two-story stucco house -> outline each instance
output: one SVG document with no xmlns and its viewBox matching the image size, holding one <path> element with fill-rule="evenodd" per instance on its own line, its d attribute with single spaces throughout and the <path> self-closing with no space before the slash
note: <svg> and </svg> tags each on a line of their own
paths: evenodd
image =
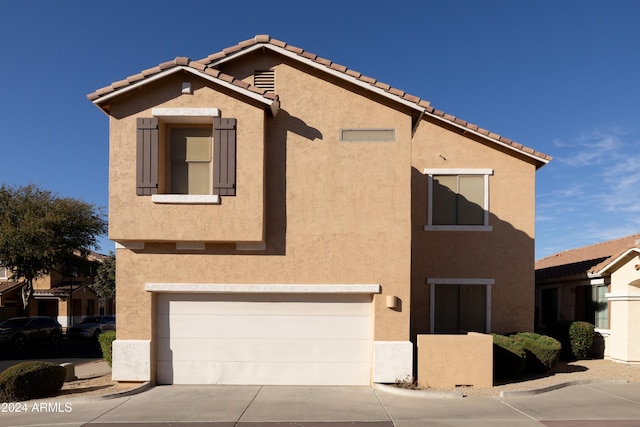
<svg viewBox="0 0 640 427">
<path fill-rule="evenodd" d="M 101 88 L 87 97 L 110 117 L 109 238 L 117 242 L 117 297 L 118 335 L 114 345 L 113 378 L 119 380 L 171 383 L 274 384 L 366 384 L 395 381 L 411 375 L 417 334 L 532 330 L 534 321 L 534 208 L 535 174 L 551 157 L 430 107 L 428 102 L 338 64 L 262 34 L 197 61 L 180 57 Z"/>
</svg>

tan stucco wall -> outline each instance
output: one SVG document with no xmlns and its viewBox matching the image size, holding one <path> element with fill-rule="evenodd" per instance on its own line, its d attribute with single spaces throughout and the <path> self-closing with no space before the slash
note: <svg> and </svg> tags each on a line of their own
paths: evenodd
<svg viewBox="0 0 640 427">
<path fill-rule="evenodd" d="M 411 162 L 413 179 L 412 212 L 413 226 L 412 293 L 412 330 L 413 334 L 429 332 L 429 289 L 426 278 L 471 278 L 494 279 L 491 291 L 491 332 L 529 331 L 534 328 L 534 240 L 535 208 L 535 164 L 525 157 L 480 141 L 473 141 L 471 135 L 463 135 L 439 125 L 435 122 L 423 121 L 414 137 Z M 493 231 L 424 231 L 423 227 L 427 222 L 427 177 L 424 173 L 424 168 L 493 168 L 493 175 L 489 177 L 489 225 L 493 226 Z"/>
<path fill-rule="evenodd" d="M 418 374 L 417 381 L 419 386 L 435 388 L 450 388 L 460 386 L 491 387 L 493 383 L 493 339 L 491 335 L 474 333 L 463 335 L 418 335 L 417 339 L 418 355 Z"/>
<path fill-rule="evenodd" d="M 151 84 L 145 91 L 123 96 L 111 104 L 110 135 L 110 161 L 109 238 L 118 241 L 134 239 L 144 241 L 263 241 L 264 231 L 264 113 L 263 108 L 202 86 L 200 80 L 186 74 L 168 77 L 159 84 Z M 136 196 L 136 118 L 151 118 L 153 107 L 170 108 L 219 108 L 223 117 L 237 118 L 237 197 L 222 197 L 221 205 L 165 205 L 151 203 L 151 196 Z M 194 91 L 193 95 L 181 94 L 181 82 L 194 80 Z M 161 125 L 159 132 L 162 142 L 167 127 Z"/>
<path fill-rule="evenodd" d="M 409 340 L 411 230 L 410 225 L 410 188 L 411 118 L 404 113 L 356 94 L 352 90 L 312 76 L 286 64 L 277 64 L 276 76 L 282 109 L 276 119 L 254 106 L 206 88 L 196 89 L 194 95 L 179 95 L 181 77 L 163 82 L 163 86 L 153 86 L 153 94 L 136 93 L 136 99 L 125 97 L 112 104 L 111 136 L 110 215 L 110 238 L 117 241 L 145 241 L 144 250 L 117 249 L 118 339 L 153 339 L 153 296 L 143 290 L 145 282 L 202 283 L 381 284 L 382 294 L 374 298 L 375 340 Z M 155 101 L 162 107 L 184 106 L 221 108 L 224 117 L 238 117 L 238 197 L 223 197 L 220 206 L 181 207 L 154 205 L 145 197 L 135 196 L 135 117 L 149 115 Z M 339 141 L 339 129 L 354 128 L 396 128 L 396 141 L 380 143 L 345 143 Z M 210 241 L 204 251 L 179 253 L 174 242 L 183 240 Z M 264 229 L 266 247 L 264 251 L 236 251 L 235 241 L 261 240 Z M 386 295 L 398 296 L 402 303 L 398 310 L 385 308 Z M 258 131 L 264 126 L 266 120 L 266 155 Z M 264 173 L 265 194 L 260 193 L 257 177 Z M 244 193 L 251 177 L 251 194 Z"/>
</svg>

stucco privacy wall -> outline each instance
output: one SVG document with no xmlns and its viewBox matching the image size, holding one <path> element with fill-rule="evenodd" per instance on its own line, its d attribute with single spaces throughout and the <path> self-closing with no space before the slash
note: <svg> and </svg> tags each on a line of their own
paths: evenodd
<svg viewBox="0 0 640 427">
<path fill-rule="evenodd" d="M 144 248 L 139 250 L 118 249 L 118 339 L 153 339 L 153 294 L 144 291 L 144 283 L 279 283 L 302 284 L 333 283 L 374 283 L 382 285 L 382 294 L 374 296 L 374 336 L 375 340 L 409 340 L 410 268 L 410 158 L 411 118 L 406 114 L 360 95 L 351 87 L 315 77 L 286 63 L 275 64 L 281 108 L 277 117 L 263 119 L 265 113 L 252 106 L 245 106 L 233 96 L 222 95 L 204 87 L 189 95 L 176 94 L 181 78 L 168 80 L 130 98 L 124 96 L 111 101 L 111 113 L 118 118 L 111 121 L 112 161 L 110 212 L 115 221 L 110 228 L 110 238 L 123 241 L 145 240 Z M 246 133 L 238 133 L 238 169 L 246 157 L 254 165 L 264 158 L 265 204 L 260 200 L 248 208 L 253 212 L 259 206 L 262 214 L 241 215 L 232 225 L 240 235 L 218 231 L 224 224 L 219 221 L 217 212 L 235 207 L 232 197 L 223 197 L 221 205 L 197 207 L 198 214 L 182 218 L 173 206 L 152 206 L 149 197 L 135 196 L 135 152 L 132 147 L 135 118 L 149 115 L 151 106 L 196 106 L 201 96 L 207 107 L 221 108 L 224 117 L 237 117 L 239 128 L 255 120 L 266 128 L 266 151 L 262 151 L 258 143 L 246 141 Z M 396 132 L 396 142 L 348 143 L 339 141 L 339 129 L 354 128 L 393 128 Z M 176 251 L 175 240 L 204 240 L 202 218 L 206 218 L 216 238 L 201 251 Z M 262 220 L 264 214 L 265 249 L 255 251 L 236 250 L 237 240 L 256 240 L 254 226 Z M 397 296 L 402 303 L 395 309 L 386 308 L 386 295 Z M 238 199 L 247 178 L 238 176 Z M 239 224 L 252 230 L 246 238 Z M 258 125 L 249 130 L 257 139 Z"/>
<path fill-rule="evenodd" d="M 412 270 L 412 334 L 429 332 L 429 293 L 428 278 L 466 278 L 495 279 L 491 288 L 491 332 L 503 332 L 533 329 L 534 266 L 535 162 L 511 150 L 497 148 L 468 133 L 463 134 L 451 126 L 444 127 L 435 121 L 423 120 L 414 136 L 411 161 L 413 181 L 412 192 L 413 251 Z M 424 173 L 424 168 L 491 168 L 494 172 L 489 178 L 489 222 L 493 231 L 425 231 L 423 227 L 427 220 L 427 178 Z"/>
<path fill-rule="evenodd" d="M 116 241 L 130 240 L 155 241 L 264 241 L 264 137 L 265 115 L 264 108 L 203 85 L 199 78 L 183 73 L 166 78 L 132 94 L 124 95 L 111 104 L 110 137 L 110 199 L 109 238 Z M 239 142 L 237 154 L 237 171 L 238 191 L 237 196 L 224 198 L 220 206 L 200 205 L 168 205 L 152 203 L 150 197 L 136 196 L 136 118 L 152 118 L 152 108 L 216 108 L 220 110 L 222 117 L 237 118 L 237 138 Z M 182 81 L 193 81 L 193 94 L 181 94 Z M 159 130 L 161 143 L 165 139 L 166 127 L 162 122 Z"/>
</svg>

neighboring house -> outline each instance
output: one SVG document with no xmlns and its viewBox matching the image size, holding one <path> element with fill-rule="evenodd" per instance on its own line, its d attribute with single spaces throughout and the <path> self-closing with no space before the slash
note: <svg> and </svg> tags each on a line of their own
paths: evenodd
<svg viewBox="0 0 640 427">
<path fill-rule="evenodd" d="M 180 57 L 126 78 L 87 96 L 110 118 L 109 238 L 116 241 L 118 338 L 113 345 L 113 376 L 115 380 L 167 383 L 299 384 L 365 384 L 394 381 L 413 375 L 414 344 L 418 334 L 533 330 L 535 173 L 550 157 L 431 107 L 428 102 L 333 62 L 267 36 L 258 36 L 197 61 Z"/>
<path fill-rule="evenodd" d="M 75 268 L 66 273 L 52 272 L 33 281 L 33 291 L 26 311 L 23 305 L 22 296 L 22 289 L 25 283 L 11 280 L 10 274 L 4 268 L 0 269 L 0 320 L 5 320 L 12 317 L 23 316 L 46 316 L 56 318 L 64 328 L 78 322 L 87 315 L 106 314 L 114 314 L 113 301 L 100 299 L 90 285 L 94 282 L 95 270 L 105 255 L 90 253 L 86 260 L 79 260 Z"/>
<path fill-rule="evenodd" d="M 629 363 L 640 363 L 640 233 L 629 236 L 555 254 L 537 261 L 536 266 L 536 312 L 537 326 L 543 328 L 559 320 L 578 320 L 593 323 L 605 340 L 604 356 L 613 360 Z"/>
</svg>

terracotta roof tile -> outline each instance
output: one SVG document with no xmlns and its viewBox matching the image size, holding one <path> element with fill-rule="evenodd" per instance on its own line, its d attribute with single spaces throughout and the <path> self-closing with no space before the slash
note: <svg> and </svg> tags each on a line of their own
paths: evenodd
<svg viewBox="0 0 640 427">
<path fill-rule="evenodd" d="M 315 61 L 321 64 L 321 65 L 330 66 L 332 61 L 329 60 L 324 58 L 318 57 L 317 57 Z"/>
<path fill-rule="evenodd" d="M 163 70 L 174 67 L 176 64 L 175 60 L 170 60 L 172 61 L 167 61 L 162 63 L 158 65 L 158 68 L 160 68 L 160 70 Z"/>
<path fill-rule="evenodd" d="M 188 65 L 191 60 L 189 59 L 191 58 L 183 57 L 176 57 L 175 60 L 175 65 Z"/>
<path fill-rule="evenodd" d="M 138 74 L 127 77 L 127 79 L 126 79 L 129 83 L 133 83 L 140 80 L 142 80 L 146 77 L 141 73 L 138 73 Z"/>
<path fill-rule="evenodd" d="M 586 277 L 587 274 L 598 272 L 610 262 L 630 248 L 638 247 L 638 241 L 640 241 L 640 233 L 616 239 L 607 241 L 583 247 L 560 252 L 536 261 L 535 265 L 536 273 L 536 280 L 541 280 L 576 275 L 582 275 Z"/>
<path fill-rule="evenodd" d="M 350 75 L 351 76 L 356 78 L 360 78 L 361 74 L 361 73 L 358 72 L 353 70 L 347 69 L 346 74 Z"/>
<path fill-rule="evenodd" d="M 422 101 L 421 101 L 419 97 L 405 93 L 402 98 L 410 102 L 413 102 L 420 105 Z M 427 104 L 428 106 L 428 101 Z"/>
<path fill-rule="evenodd" d="M 253 38 L 245 40 L 233 46 L 228 47 L 219 52 L 209 55 L 205 58 L 195 61 L 188 61 L 188 66 L 202 71 L 202 65 L 207 66 L 204 71 L 209 75 L 218 76 L 207 71 L 214 67 L 213 63 L 257 44 L 269 44 L 284 49 L 305 59 L 339 72 L 380 89 L 400 98 L 416 104 L 419 107 L 423 108 L 429 113 L 467 128 L 480 133 L 490 138 L 511 146 L 515 149 L 531 154 L 545 161 L 551 160 L 550 156 L 525 147 L 511 140 L 481 128 L 466 121 L 433 108 L 428 101 L 422 100 L 418 97 L 408 94 L 401 90 L 384 83 L 326 59 L 277 39 L 273 39 L 268 35 L 257 35 Z M 184 59 L 176 58 L 175 60 L 163 63 L 156 67 L 144 71 L 140 74 L 147 77 L 178 64 L 184 65 Z M 94 100 L 106 93 L 116 90 L 112 85 L 109 90 L 101 92 L 99 90 L 87 96 L 90 99 Z M 226 76 L 224 81 L 230 81 Z"/>
<path fill-rule="evenodd" d="M 200 71 L 204 71 L 208 68 L 205 65 L 196 61 L 192 61 L 188 63 L 189 66 Z"/>
<path fill-rule="evenodd" d="M 362 75 L 360 76 L 360 80 L 366 83 L 373 84 L 371 85 L 375 84 L 376 80 L 374 78 Z"/>
<path fill-rule="evenodd" d="M 317 57 L 318 56 L 309 52 L 304 51 L 301 55 L 306 58 L 313 60 L 315 60 Z"/>
<path fill-rule="evenodd" d="M 330 68 L 334 70 L 342 72 L 346 72 L 347 68 L 347 67 L 344 66 L 336 63 L 331 63 Z"/>
</svg>

